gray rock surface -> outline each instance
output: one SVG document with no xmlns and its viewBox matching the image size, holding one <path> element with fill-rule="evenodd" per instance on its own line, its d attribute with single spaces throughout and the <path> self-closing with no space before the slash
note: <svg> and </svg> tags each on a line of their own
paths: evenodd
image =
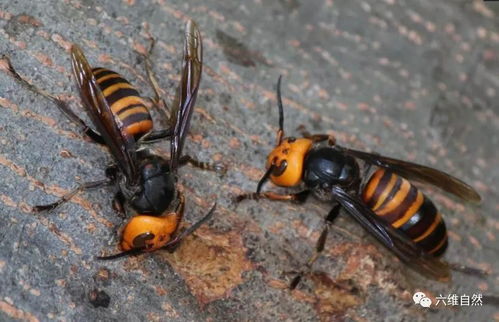
<svg viewBox="0 0 499 322">
<path fill-rule="evenodd" d="M 491 303 L 480 307 L 442 306 L 429 310 L 413 305 L 412 295 L 418 289 L 433 298 L 440 295 L 499 294 L 497 237 L 499 202 L 499 111 L 496 101 L 499 91 L 499 5 L 475 1 L 386 0 L 382 1 L 212 1 L 125 0 L 121 1 L 65 0 L 1 0 L 0 5 L 0 53 L 8 55 L 20 73 L 39 86 L 66 99 L 77 112 L 83 114 L 71 77 L 68 50 L 71 42 L 80 44 L 91 62 L 121 72 L 147 96 L 152 96 L 139 52 L 148 45 L 147 30 L 159 41 L 152 59 L 166 98 L 171 101 L 178 78 L 183 24 L 189 16 L 199 23 L 205 40 L 204 75 L 186 151 L 204 160 L 222 160 L 231 166 L 224 178 L 186 166 L 181 171 L 181 186 L 187 197 L 186 222 L 194 222 L 217 198 L 219 205 L 215 218 L 181 246 L 173 255 L 162 252 L 110 262 L 96 261 L 94 255 L 115 252 L 122 220 L 111 210 L 112 188 L 83 193 L 51 214 L 31 215 L 31 205 L 51 202 L 81 182 L 101 178 L 112 159 L 105 149 L 91 143 L 48 101 L 25 90 L 4 71 L 0 71 L 0 309 L 0 320 L 152 320 L 167 321 L 284 320 L 305 321 L 312 320 L 399 321 L 404 320 L 481 321 L 499 320 L 499 308 Z M 427 164 L 454 174 L 473 185 L 484 196 L 481 205 L 465 204 L 431 187 L 423 187 L 445 216 L 451 243 L 445 259 L 488 270 L 491 276 L 482 279 L 455 272 L 452 284 L 439 284 L 415 274 L 389 254 L 344 213 L 330 234 L 325 252 L 314 268 L 319 273 L 308 276 L 294 293 L 285 289 L 291 277 L 284 272 L 298 270 L 312 252 L 329 206 L 313 200 L 303 205 L 247 201 L 236 207 L 231 201 L 232 195 L 255 188 L 277 127 L 274 88 L 278 75 L 284 75 L 283 88 L 287 130 L 290 135 L 302 123 L 312 131 L 334 133 L 341 144 Z M 158 153 L 168 153 L 167 144 L 157 144 Z"/>
</svg>

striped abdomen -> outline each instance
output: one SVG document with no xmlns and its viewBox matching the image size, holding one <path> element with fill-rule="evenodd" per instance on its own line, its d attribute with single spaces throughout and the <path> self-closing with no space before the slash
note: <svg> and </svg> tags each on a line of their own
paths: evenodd
<svg viewBox="0 0 499 322">
<path fill-rule="evenodd" d="M 437 210 L 433 202 L 429 199 L 407 180 L 385 169 L 378 169 L 371 177 L 363 189 L 362 196 L 363 201 L 380 217 L 395 228 L 403 232 L 427 252 L 436 256 L 442 255 L 447 247 L 447 234 L 446 227 L 441 215 Z"/>
<path fill-rule="evenodd" d="M 149 112 L 138 92 L 131 84 L 117 73 L 104 68 L 93 68 L 92 72 L 112 111 L 122 122 L 123 130 L 134 137 L 137 140 L 152 129 L 153 125 L 151 117 Z"/>
</svg>

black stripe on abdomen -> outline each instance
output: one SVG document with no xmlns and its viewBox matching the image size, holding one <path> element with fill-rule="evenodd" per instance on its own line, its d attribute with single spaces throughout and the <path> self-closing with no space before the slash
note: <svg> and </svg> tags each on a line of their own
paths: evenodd
<svg viewBox="0 0 499 322">
<path fill-rule="evenodd" d="M 130 84 L 128 81 L 117 74 L 115 74 L 119 76 L 111 78 L 105 80 L 101 82 L 99 82 L 99 85 L 102 91 L 103 91 L 107 88 L 113 85 L 123 83 Z M 98 81 L 100 80 L 98 79 L 97 79 Z"/>
<path fill-rule="evenodd" d="M 383 175 L 377 184 L 373 195 L 369 201 L 367 203 L 368 207 L 371 208 L 375 206 L 381 194 L 384 192 L 388 185 L 391 179 L 393 174 L 389 171 L 385 171 Z M 375 183 L 370 183 L 373 184 Z"/>
<path fill-rule="evenodd" d="M 430 226 L 434 221 L 437 215 L 437 210 L 432 201 L 428 199 L 424 194 L 424 199 L 423 203 L 413 216 L 403 225 L 399 228 L 404 232 L 410 237 L 414 239 L 422 235 Z"/>
<path fill-rule="evenodd" d="M 137 123 L 142 121 L 151 120 L 150 114 L 148 113 L 138 112 L 140 113 L 134 113 L 121 120 L 123 123 L 125 127 L 132 125 L 132 124 Z"/>
<path fill-rule="evenodd" d="M 92 72 L 94 76 L 97 80 L 105 76 L 112 74 L 119 74 L 115 72 L 105 68 L 98 67 L 92 69 Z"/>
<path fill-rule="evenodd" d="M 436 247 L 446 238 L 447 238 L 447 232 L 446 228 L 445 223 L 441 220 L 435 230 L 423 239 L 417 242 L 418 245 L 428 252 L 432 251 Z M 440 250 L 441 246 L 440 248 L 437 250 Z"/>
<path fill-rule="evenodd" d="M 114 103 L 123 98 L 131 96 L 135 96 L 139 97 L 139 93 L 135 89 L 131 88 L 119 88 L 107 96 L 106 95 L 106 100 L 111 107 Z"/>
</svg>

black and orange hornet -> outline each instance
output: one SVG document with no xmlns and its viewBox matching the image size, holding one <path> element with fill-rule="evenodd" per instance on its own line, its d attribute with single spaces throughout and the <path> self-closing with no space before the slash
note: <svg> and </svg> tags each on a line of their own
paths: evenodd
<svg viewBox="0 0 499 322">
<path fill-rule="evenodd" d="M 134 215 L 124 228 L 120 244 L 122 251 L 115 255 L 99 257 L 101 259 L 111 259 L 127 255 L 148 252 L 163 248 L 173 249 L 185 236 L 191 233 L 211 217 L 215 209 L 216 203 L 202 219 L 180 234 L 178 230 L 183 217 L 185 201 L 183 194 L 176 189 L 178 167 L 188 163 L 206 170 L 224 171 L 223 167 L 202 162 L 182 153 L 198 91 L 202 72 L 202 41 L 199 29 L 193 21 L 188 21 L 185 30 L 184 49 L 182 75 L 176 102 L 170 117 L 170 126 L 166 129 L 154 131 L 152 118 L 143 99 L 132 85 L 118 73 L 105 68 L 91 68 L 81 49 L 76 44 L 71 47 L 71 59 L 74 77 L 85 109 L 96 129 L 94 130 L 73 112 L 65 102 L 27 82 L 17 73 L 9 62 L 9 70 L 23 85 L 53 101 L 68 118 L 81 127 L 84 133 L 95 142 L 105 145 L 114 157 L 115 164 L 107 168 L 105 179 L 82 184 L 56 202 L 47 205 L 35 206 L 33 212 L 50 211 L 72 198 L 76 193 L 88 189 L 117 184 L 119 191 L 113 201 L 114 209 L 125 215 L 127 205 L 133 210 Z M 167 160 L 142 147 L 147 143 L 155 142 L 162 139 L 170 140 L 171 159 Z M 156 95 L 154 105 L 160 107 L 159 89 L 146 55 L 146 63 L 148 76 Z M 169 210 L 176 204 L 175 209 Z"/>
<path fill-rule="evenodd" d="M 280 89 L 281 77 L 277 85 L 277 97 L 279 112 L 279 129 L 277 133 L 277 145 L 268 156 L 266 164 L 267 170 L 257 185 L 256 193 L 241 194 L 235 198 L 238 202 L 244 199 L 263 199 L 304 202 L 311 192 L 319 199 L 336 204 L 326 217 L 326 225 L 317 242 L 315 253 L 306 265 L 309 269 L 324 248 L 329 226 L 339 214 L 341 207 L 370 233 L 404 262 L 417 271 L 432 279 L 446 281 L 450 279 L 450 265 L 440 258 L 448 244 L 446 227 L 441 215 L 431 200 L 412 184 L 408 179 L 420 181 L 434 185 L 466 201 L 478 202 L 482 199 L 474 189 L 462 181 L 446 173 L 429 167 L 376 154 L 350 149 L 337 145 L 334 137 L 326 134 L 312 135 L 303 130 L 303 138 L 288 137 L 284 138 L 283 124 L 284 120 Z M 270 179 L 275 184 L 282 187 L 296 187 L 302 184 L 306 187 L 302 192 L 288 194 L 279 194 L 272 192 L 261 192 L 263 184 Z M 291 283 L 291 288 L 295 288 L 304 272 L 300 272 Z M 359 167 L 358 158 L 364 162 L 364 170 Z M 371 171 L 371 166 L 375 166 L 376 170 Z"/>
</svg>

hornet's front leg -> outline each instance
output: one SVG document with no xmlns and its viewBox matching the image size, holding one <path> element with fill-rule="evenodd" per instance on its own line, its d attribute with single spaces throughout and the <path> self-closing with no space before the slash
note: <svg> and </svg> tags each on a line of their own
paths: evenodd
<svg viewBox="0 0 499 322">
<path fill-rule="evenodd" d="M 213 171 L 223 176 L 226 172 L 228 168 L 224 165 L 218 162 L 216 163 L 212 163 L 200 161 L 188 155 L 183 155 L 179 160 L 179 165 L 182 166 L 189 164 L 200 169 L 208 171 Z"/>
<path fill-rule="evenodd" d="M 112 202 L 112 206 L 113 210 L 117 212 L 119 217 L 123 219 L 126 218 L 126 211 L 125 209 L 126 199 L 121 191 L 118 191 L 115 195 Z"/>
<path fill-rule="evenodd" d="M 32 211 L 36 213 L 47 211 L 51 211 L 55 209 L 65 202 L 67 202 L 72 198 L 79 192 L 104 186 L 110 185 L 114 182 L 108 179 L 104 179 L 97 181 L 89 182 L 81 184 L 79 186 L 63 196 L 57 201 L 53 203 L 45 205 L 39 205 L 32 207 Z"/>
<path fill-rule="evenodd" d="M 333 146 L 336 144 L 336 139 L 333 135 L 325 134 L 312 134 L 306 130 L 304 125 L 300 125 L 297 130 L 298 130 L 303 137 L 311 140 L 315 143 L 326 141 L 328 142 L 328 145 Z"/>
</svg>

